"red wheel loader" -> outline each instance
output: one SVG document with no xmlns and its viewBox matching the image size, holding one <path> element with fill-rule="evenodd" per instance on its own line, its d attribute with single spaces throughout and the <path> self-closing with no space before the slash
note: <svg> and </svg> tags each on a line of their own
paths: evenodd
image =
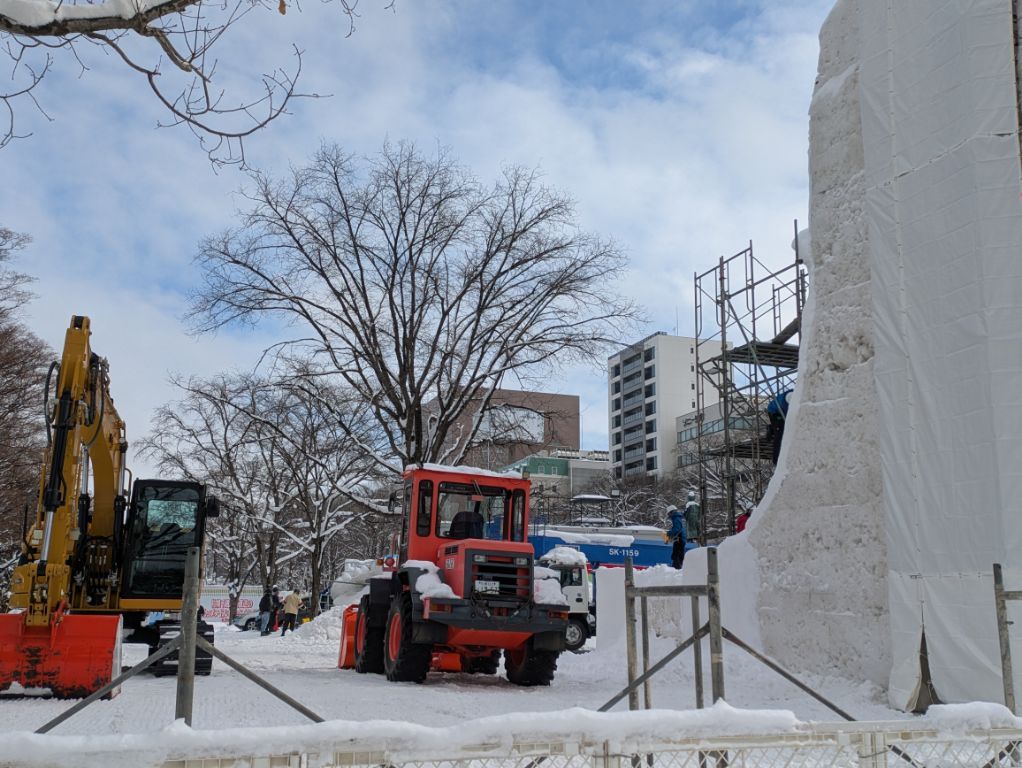
<svg viewBox="0 0 1022 768">
<path fill-rule="evenodd" d="M 506 673 L 510 682 L 525 686 L 551 684 L 559 653 L 564 650 L 569 611 L 558 588 L 544 594 L 551 602 L 537 601 L 534 592 L 534 550 L 527 540 L 529 480 L 475 469 L 425 465 L 407 469 L 404 474 L 403 527 L 396 554 L 385 558 L 386 573 L 369 581 L 369 593 L 361 599 L 354 622 L 345 622 L 344 648 L 354 648 L 353 665 L 359 673 L 385 673 L 390 681 L 422 682 L 430 669 L 495 674 L 502 654 Z"/>
<path fill-rule="evenodd" d="M 120 673 L 122 628 L 137 630 L 131 640 L 147 642 L 153 650 L 180 626 L 172 619 L 143 628 L 142 621 L 149 611 L 180 612 L 187 550 L 203 545 L 206 518 L 218 514 L 218 502 L 199 484 L 185 481 L 135 480 L 129 504 L 125 492 L 126 431 L 110 397 L 108 362 L 91 351 L 89 318 L 75 315 L 67 332 L 61 361 L 52 365 L 46 384 L 48 446 L 44 455 L 36 518 L 24 537 L 20 558 L 12 576 L 10 604 L 14 612 L 0 615 L 0 691 L 44 688 L 60 698 L 83 697 L 100 689 Z M 212 662 L 205 653 L 197 660 L 196 672 L 208 673 Z M 210 626 L 200 621 L 199 631 L 210 640 L 212 635 Z M 162 671 L 177 670 L 173 662 L 162 664 Z M 51 401 L 52 373 L 58 373 Z"/>
</svg>

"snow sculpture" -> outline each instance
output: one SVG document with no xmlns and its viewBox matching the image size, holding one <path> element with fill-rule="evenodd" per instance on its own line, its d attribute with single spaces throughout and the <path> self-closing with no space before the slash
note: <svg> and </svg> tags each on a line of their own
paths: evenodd
<svg viewBox="0 0 1022 768">
<path fill-rule="evenodd" d="M 811 242 L 808 247 L 811 288 L 804 323 L 800 372 L 777 472 L 746 533 L 726 543 L 720 554 L 725 624 L 757 638 L 767 652 L 794 669 L 871 681 L 888 687 L 891 704 L 908 710 L 926 701 L 920 652 L 924 636 L 934 694 L 945 702 L 1002 698 L 990 564 L 1003 563 L 1009 590 L 1022 588 L 1022 262 L 1022 216 L 1015 45 L 1011 0 L 977 0 L 966 4 L 839 0 L 822 28 L 819 74 L 810 112 Z M 685 581 L 701 581 L 699 567 Z M 689 554 L 686 570 L 700 562 Z"/>
</svg>

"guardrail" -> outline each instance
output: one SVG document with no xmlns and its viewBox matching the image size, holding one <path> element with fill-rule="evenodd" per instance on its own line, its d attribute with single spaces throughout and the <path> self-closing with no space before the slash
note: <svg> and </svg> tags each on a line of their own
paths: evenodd
<svg viewBox="0 0 1022 768">
<path fill-rule="evenodd" d="M 950 735 L 933 730 L 912 730 L 908 722 L 808 726 L 796 733 L 667 739 L 658 742 L 635 744 L 624 750 L 615 740 L 493 743 L 448 750 L 426 750 L 421 756 L 391 749 L 383 741 L 360 743 L 348 742 L 314 752 L 256 755 L 241 754 L 215 758 L 173 759 L 163 762 L 161 768 L 316 768 L 372 766 L 379 768 L 548 768 L 630 768 L 643 765 L 653 768 L 718 768 L 726 765 L 747 768 L 909 768 L 977 768 L 1016 765 L 1011 756 L 1015 744 L 1022 739 L 1022 730 L 1004 729 Z"/>
</svg>

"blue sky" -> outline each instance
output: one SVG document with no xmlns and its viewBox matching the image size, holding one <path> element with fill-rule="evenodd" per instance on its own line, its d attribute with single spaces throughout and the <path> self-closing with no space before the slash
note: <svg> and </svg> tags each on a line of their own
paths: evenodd
<svg viewBox="0 0 1022 768">
<path fill-rule="evenodd" d="M 483 180 L 492 179 L 507 162 L 541 167 L 548 183 L 574 196 L 581 226 L 617 241 L 634 265 L 621 288 L 645 307 L 651 322 L 641 335 L 658 330 L 692 332 L 692 275 L 753 241 L 761 258 L 777 265 L 791 261 L 792 219 L 806 220 L 808 107 L 816 71 L 817 33 L 832 0 L 584 2 L 438 2 L 361 0 L 354 35 L 335 6 L 306 1 L 302 12 L 257 10 L 236 28 L 220 53 L 219 74 L 225 84 L 244 83 L 249 74 L 287 63 L 292 41 L 304 48 L 304 87 L 331 97 L 304 100 L 247 145 L 252 165 L 277 173 L 302 162 L 325 139 L 358 154 L 374 154 L 385 139 L 444 145 Z M 35 238 L 17 265 L 38 278 L 29 322 L 57 348 L 71 313 L 92 315 L 95 349 L 111 359 L 115 398 L 134 438 L 147 431 L 151 411 L 173 395 L 166 376 L 249 368 L 273 337 L 269 330 L 238 331 L 197 339 L 185 334 L 182 317 L 199 274 L 192 261 L 199 239 L 232 223 L 246 177 L 232 168 L 215 173 L 187 130 L 153 128 L 162 115 L 143 82 L 109 56 L 87 51 L 87 72 L 63 58 L 38 94 L 52 122 L 23 106 L 19 125 L 35 134 L 0 151 L 0 223 Z M 582 396 L 585 448 L 606 448 L 605 378 L 602 370 L 568 370 L 549 388 Z"/>
</svg>

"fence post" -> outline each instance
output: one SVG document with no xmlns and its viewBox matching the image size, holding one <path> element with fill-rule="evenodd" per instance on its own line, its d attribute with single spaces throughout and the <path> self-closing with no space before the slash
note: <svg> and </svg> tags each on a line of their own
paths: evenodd
<svg viewBox="0 0 1022 768">
<path fill-rule="evenodd" d="M 180 619 L 180 634 L 181 642 L 178 654 L 177 688 L 175 719 L 184 719 L 186 725 L 191 725 L 192 719 L 196 649 L 197 616 L 199 603 L 199 567 L 200 549 L 193 547 L 188 550 L 185 568 L 182 603 Z"/>
<path fill-rule="evenodd" d="M 717 547 L 712 547 L 707 549 L 707 584 L 709 639 L 711 675 L 712 703 L 725 697 L 723 661 L 723 646 L 721 624 L 719 590 L 719 576 L 717 554 Z"/>
<path fill-rule="evenodd" d="M 642 665 L 643 673 L 648 673 L 650 664 L 649 658 L 650 654 L 650 649 L 648 615 L 648 599 L 644 594 L 640 599 L 642 643 Z M 647 678 L 643 684 L 643 690 L 644 708 L 648 709 L 652 708 L 652 685 L 651 678 Z"/>
<path fill-rule="evenodd" d="M 1016 707 L 1013 682 L 1013 675 L 1010 644 L 1009 625 L 1001 564 L 993 563 L 993 570 L 995 604 L 998 628 L 1004 698 L 1004 704 L 1015 715 Z"/>
<path fill-rule="evenodd" d="M 696 707 L 701 709 L 704 705 L 704 700 L 702 660 L 702 650 L 701 641 L 697 641 L 693 647 L 694 663 L 694 677 L 695 685 Z M 691 607 L 692 629 L 693 636 L 697 633 L 700 626 L 700 617 L 699 598 L 696 596 L 691 596 Z"/>
<path fill-rule="evenodd" d="M 631 687 L 637 677 L 637 654 L 635 633 L 636 627 L 636 620 L 634 598 L 631 590 L 634 585 L 634 577 L 632 560 L 629 556 L 625 561 L 625 619 L 628 682 Z M 629 711 L 639 710 L 639 694 L 637 689 L 633 687 L 628 693 Z"/>
</svg>

